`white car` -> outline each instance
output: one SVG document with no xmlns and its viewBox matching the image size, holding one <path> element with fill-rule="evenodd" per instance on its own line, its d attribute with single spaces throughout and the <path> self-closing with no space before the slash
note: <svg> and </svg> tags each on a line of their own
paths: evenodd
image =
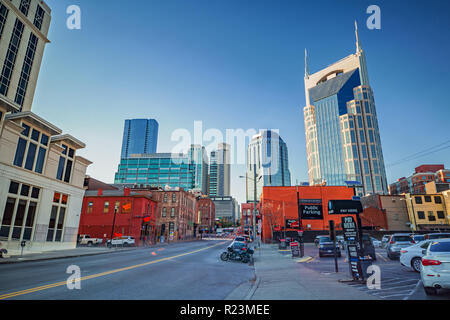
<svg viewBox="0 0 450 320">
<path fill-rule="evenodd" d="M 422 265 L 422 258 L 424 255 L 423 251 L 426 250 L 431 242 L 430 240 L 426 240 L 420 242 L 416 244 L 405 248 L 400 251 L 400 263 L 404 266 L 413 270 L 417 272 L 420 272 Z"/>
<path fill-rule="evenodd" d="M 431 242 L 427 250 L 423 250 L 425 254 L 422 260 L 421 277 L 424 288 L 427 295 L 436 295 L 439 289 L 450 289 L 450 239 L 436 239 Z"/>
<path fill-rule="evenodd" d="M 133 237 L 129 236 L 124 236 L 120 237 L 117 237 L 112 239 L 112 245 L 115 246 L 134 246 L 135 244 L 135 240 Z M 107 246 L 110 247 L 111 245 L 111 240 L 108 240 L 107 242 Z"/>
<path fill-rule="evenodd" d="M 381 248 L 381 241 L 375 238 L 371 237 L 373 245 L 375 246 L 373 247 L 380 248 Z"/>
</svg>

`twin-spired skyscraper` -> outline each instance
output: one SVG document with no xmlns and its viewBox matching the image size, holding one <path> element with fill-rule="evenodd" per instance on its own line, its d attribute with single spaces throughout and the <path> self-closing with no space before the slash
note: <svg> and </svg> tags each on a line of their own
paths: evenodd
<svg viewBox="0 0 450 320">
<path fill-rule="evenodd" d="M 305 86 L 306 104 L 304 111 L 309 183 L 312 185 L 324 183 L 328 185 L 345 185 L 345 180 L 359 181 L 364 186 L 356 191 L 361 195 L 372 193 L 388 193 L 384 161 L 379 132 L 377 116 L 373 92 L 370 86 L 367 69 L 365 55 L 360 43 L 357 26 L 355 21 L 356 45 L 356 52 L 313 74 L 309 74 L 305 50 Z"/>
</svg>

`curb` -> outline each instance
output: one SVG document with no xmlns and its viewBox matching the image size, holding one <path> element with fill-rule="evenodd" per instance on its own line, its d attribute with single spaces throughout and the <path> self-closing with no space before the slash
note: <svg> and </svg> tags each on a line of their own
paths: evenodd
<svg viewBox="0 0 450 320">
<path fill-rule="evenodd" d="M 245 297 L 244 300 L 250 300 L 253 296 L 257 288 L 258 288 L 261 281 L 261 278 L 257 276 L 256 275 L 256 280 L 252 287 L 250 289 L 248 293 Z"/>
<path fill-rule="evenodd" d="M 126 251 L 137 250 L 135 249 L 121 249 L 123 250 L 119 250 L 110 252 L 99 252 L 95 253 L 79 254 L 75 254 L 66 256 L 48 257 L 49 258 L 34 259 L 15 261 L 0 261 L 0 265 L 5 264 L 9 264 L 24 263 L 31 262 L 44 261 L 62 259 L 80 257 L 97 255 L 108 254 L 116 253 Z"/>
</svg>

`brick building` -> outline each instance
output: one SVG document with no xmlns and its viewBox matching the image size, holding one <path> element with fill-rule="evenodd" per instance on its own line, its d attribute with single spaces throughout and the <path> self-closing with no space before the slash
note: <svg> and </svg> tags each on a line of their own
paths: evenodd
<svg viewBox="0 0 450 320">
<path fill-rule="evenodd" d="M 213 201 L 209 198 L 205 196 L 198 196 L 196 203 L 196 224 L 198 225 L 197 229 L 199 233 L 210 233 L 214 232 L 215 220 L 215 206 Z"/>
<path fill-rule="evenodd" d="M 410 227 L 407 207 L 405 197 L 401 195 L 369 195 L 360 199 L 363 206 L 363 211 L 360 216 L 361 218 L 362 226 L 367 229 L 397 231 L 402 232 L 411 231 Z"/>
<path fill-rule="evenodd" d="M 120 234 L 124 236 L 134 236 L 137 246 L 156 242 L 156 215 L 157 203 L 150 196 L 134 192 L 127 188 L 121 190 L 104 190 L 102 189 L 86 191 L 82 207 L 79 230 L 77 234 L 86 234 L 96 238 L 101 238 L 105 241 L 111 238 L 111 233 L 114 235 Z"/>
</svg>

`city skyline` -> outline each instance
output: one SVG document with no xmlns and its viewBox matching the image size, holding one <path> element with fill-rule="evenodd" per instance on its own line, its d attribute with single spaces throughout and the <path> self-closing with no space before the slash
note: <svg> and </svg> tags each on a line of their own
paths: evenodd
<svg viewBox="0 0 450 320">
<path fill-rule="evenodd" d="M 415 160 L 397 164 L 404 157 L 446 141 L 445 119 L 449 111 L 442 102 L 445 98 L 443 74 L 449 71 L 450 66 L 445 57 L 450 45 L 439 40 L 442 36 L 430 30 L 448 30 L 448 20 L 435 18 L 446 11 L 435 12 L 422 3 L 399 2 L 382 4 L 382 29 L 371 31 L 365 27 L 367 3 L 355 2 L 341 11 L 334 2 L 311 4 L 288 3 L 283 6 L 271 3 L 250 13 L 236 8 L 255 8 L 253 3 L 208 4 L 199 0 L 195 5 L 180 0 L 176 13 L 170 4 L 146 2 L 135 20 L 121 10 L 119 3 L 112 1 L 108 9 L 95 2 L 79 1 L 83 16 L 82 30 L 72 31 L 65 28 L 65 10 L 71 1 L 47 1 L 54 13 L 50 33 L 33 109 L 60 126 L 67 128 L 88 145 L 82 154 L 94 162 L 87 173 L 101 180 L 112 183 L 119 156 L 123 120 L 130 118 L 155 117 L 161 125 L 159 144 L 168 152 L 175 142 L 170 141 L 171 132 L 179 128 L 192 129 L 195 120 L 203 120 L 205 128 L 216 128 L 224 132 L 228 128 L 278 128 L 290 151 L 292 183 L 308 181 L 302 110 L 305 100 L 303 82 L 303 48 L 308 47 L 310 71 L 318 70 L 328 63 L 351 53 L 354 45 L 353 22 L 358 21 L 367 57 L 372 86 L 376 97 L 381 137 L 385 159 L 388 184 L 400 176 L 407 176 L 412 168 L 423 163 L 446 163 L 450 153 L 448 149 Z M 110 21 L 118 19 L 125 22 L 117 35 L 125 41 L 124 48 L 131 45 L 142 50 L 131 53 L 119 48 L 112 53 L 109 43 Z M 245 174 L 245 165 L 232 167 L 232 196 L 245 203 L 245 181 L 236 177 Z M 319 13 L 328 22 L 311 32 L 303 32 Z M 188 28 L 170 28 L 171 20 L 191 21 L 192 15 L 196 16 L 196 23 Z M 145 34 L 150 41 L 143 43 L 125 36 L 136 32 Z M 438 80 L 424 89 L 420 74 Z M 113 73 L 107 70 L 120 58 L 123 67 Z M 62 83 L 56 75 L 63 67 L 69 76 Z M 204 26 L 212 24 L 221 37 L 215 38 Z M 324 5 L 339 11 L 339 18 L 331 13 L 321 11 Z M 151 23 L 147 27 L 139 22 L 145 13 Z M 427 26 L 410 22 L 431 18 Z M 404 122 L 421 129 L 405 131 Z M 108 86 L 103 83 L 104 76 L 116 82 Z M 430 106 L 423 115 L 416 117 L 424 105 Z M 123 79 L 132 80 L 133 88 L 126 84 Z M 230 30 L 226 21 L 233 21 L 234 27 Z M 135 61 L 147 61 L 138 68 Z M 323 50 L 323 41 L 328 42 L 327 50 Z M 409 9 L 407 14 L 403 9 L 406 4 Z M 85 126 L 77 126 L 76 122 L 83 122 Z M 86 74 L 93 75 L 87 82 Z M 104 73 L 102 80 L 96 75 Z M 412 33 L 415 41 L 409 41 Z M 385 77 L 393 73 L 397 77 Z M 133 107 L 123 108 L 131 103 Z"/>
</svg>

